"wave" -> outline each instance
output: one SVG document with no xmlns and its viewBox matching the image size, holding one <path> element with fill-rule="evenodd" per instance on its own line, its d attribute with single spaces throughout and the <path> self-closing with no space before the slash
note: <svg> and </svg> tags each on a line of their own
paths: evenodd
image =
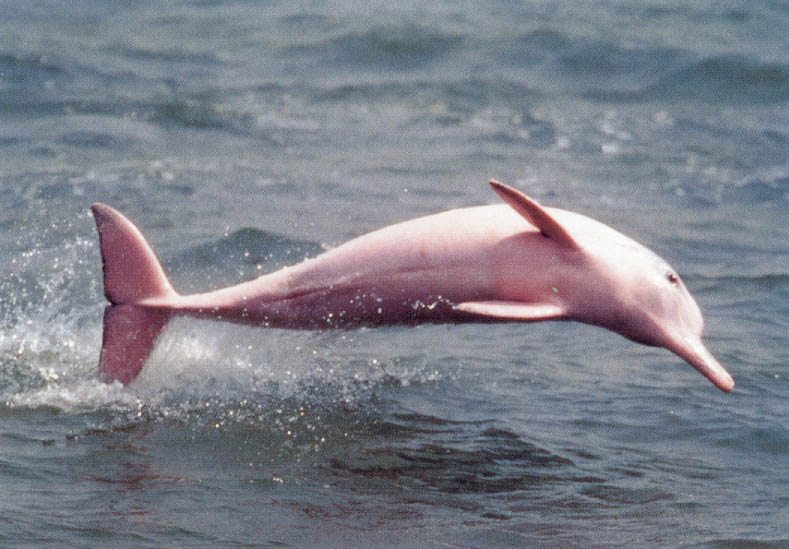
<svg viewBox="0 0 789 549">
<path fill-rule="evenodd" d="M 133 60 L 146 62 L 163 63 L 172 66 L 171 64 L 192 64 L 203 67 L 214 65 L 220 65 L 222 62 L 216 54 L 203 52 L 191 51 L 181 48 L 166 48 L 159 50 L 144 47 L 120 46 L 107 47 L 104 51 L 109 54 L 122 56 Z"/>
<path fill-rule="evenodd" d="M 450 421 L 420 414 L 393 414 L 370 426 L 366 438 L 370 440 L 386 440 L 386 444 L 369 447 L 363 452 L 349 452 L 332 458 L 331 467 L 334 471 L 360 475 L 368 479 L 396 479 L 400 483 L 415 484 L 443 494 L 497 494 L 525 491 L 539 491 L 548 484 L 570 482 L 593 482 L 602 480 L 579 475 L 572 460 L 526 441 L 514 432 L 491 425 L 492 422 L 466 422 Z"/>
<path fill-rule="evenodd" d="M 590 88 L 582 94 L 588 98 L 613 102 L 656 101 L 668 98 L 692 100 L 720 104 L 739 104 L 744 103 L 766 105 L 779 104 L 789 99 L 789 66 L 782 63 L 762 62 L 746 56 L 728 55 L 710 57 L 693 61 L 682 61 L 678 67 L 671 67 L 671 63 L 655 65 L 651 71 L 650 64 L 641 66 L 637 64 L 626 74 L 651 74 L 646 78 L 647 84 L 638 86 L 634 89 L 613 89 L 609 87 Z"/>
<path fill-rule="evenodd" d="M 789 175 L 783 174 L 776 175 L 768 175 L 752 178 L 736 185 L 724 188 L 722 192 L 724 200 L 739 203 L 751 204 L 764 203 L 784 203 L 789 202 Z"/>
<path fill-rule="evenodd" d="M 789 65 L 778 61 L 764 61 L 748 55 L 729 54 L 700 56 L 690 50 L 679 47 L 663 47 L 623 46 L 614 42 L 572 36 L 550 28 L 545 28 L 532 31 L 511 39 L 493 41 L 489 46 L 493 57 L 503 64 L 518 69 L 525 69 L 528 76 L 537 69 L 535 87 L 544 91 L 556 86 L 589 99 L 613 102 L 628 102 L 683 99 L 728 104 L 734 103 L 775 104 L 786 101 L 789 97 Z M 545 78 L 545 71 L 555 76 L 551 79 Z"/>
<path fill-rule="evenodd" d="M 400 70 L 419 68 L 461 49 L 464 42 L 463 34 L 444 32 L 433 28 L 410 24 L 400 26 L 388 25 L 375 27 L 365 31 L 351 31 L 311 43 L 286 47 L 283 53 L 287 56 L 307 56 L 320 59 L 334 66 L 377 67 Z"/>
<path fill-rule="evenodd" d="M 64 67 L 51 57 L 45 55 L 37 56 L 20 56 L 6 53 L 0 55 L 0 72 L 3 76 L 4 86 L 10 85 L 14 87 L 35 84 L 40 85 L 49 80 L 65 76 L 69 73 Z"/>
<path fill-rule="evenodd" d="M 699 274 L 695 274 L 694 277 L 702 281 L 706 281 L 727 286 L 735 286 L 741 288 L 745 285 L 755 292 L 782 293 L 789 296 L 789 273 L 773 273 L 771 274 L 735 275 L 721 275 L 712 277 Z"/>
<path fill-rule="evenodd" d="M 635 79 L 652 78 L 661 71 L 665 71 L 681 62 L 688 54 L 680 50 L 668 48 L 624 48 L 608 42 L 582 42 L 572 46 L 570 52 L 560 55 L 559 64 L 562 70 L 592 82 L 608 82 L 612 78 L 631 78 Z"/>
<path fill-rule="evenodd" d="M 545 92 L 556 86 L 589 99 L 613 102 L 628 102 L 685 99 L 726 104 L 739 103 L 774 104 L 786 101 L 789 97 L 789 65 L 776 61 L 765 61 L 746 55 L 731 54 L 702 56 L 680 47 L 657 47 L 623 46 L 609 41 L 570 36 L 550 28 L 534 30 L 511 39 L 494 40 L 488 47 L 493 58 L 509 67 L 525 70 L 526 78 L 536 69 L 537 80 L 531 79 L 535 87 Z M 545 71 L 555 77 L 546 78 Z"/>
<path fill-rule="evenodd" d="M 186 293 L 215 289 L 220 286 L 235 284 L 242 280 L 250 280 L 281 267 L 299 262 L 309 257 L 313 257 L 324 251 L 324 247 L 314 242 L 293 239 L 285 235 L 264 231 L 253 228 L 242 228 L 219 239 L 189 248 L 175 257 L 167 259 L 166 265 L 171 278 L 179 281 L 179 290 Z M 193 272 L 200 272 L 199 281 L 195 279 Z"/>
<path fill-rule="evenodd" d="M 766 168 L 756 167 L 749 173 L 740 179 L 732 181 L 721 181 L 719 177 L 690 176 L 684 175 L 671 181 L 668 190 L 673 192 L 676 199 L 693 207 L 703 208 L 728 204 L 758 206 L 768 208 L 785 208 L 789 198 L 789 178 L 784 167 L 780 166 L 773 168 L 767 164 L 769 157 L 776 155 L 786 146 L 786 138 L 773 133 L 761 132 L 750 133 L 745 128 L 737 134 L 737 146 L 742 150 L 748 145 L 760 154 L 758 160 L 765 163 Z M 687 122 L 677 123 L 678 131 L 685 134 L 684 142 L 691 142 L 695 134 L 701 136 L 702 132 L 689 128 Z M 718 127 L 705 130 L 709 135 L 715 132 L 723 133 L 726 128 Z M 723 135 L 722 139 L 732 139 Z"/>
</svg>

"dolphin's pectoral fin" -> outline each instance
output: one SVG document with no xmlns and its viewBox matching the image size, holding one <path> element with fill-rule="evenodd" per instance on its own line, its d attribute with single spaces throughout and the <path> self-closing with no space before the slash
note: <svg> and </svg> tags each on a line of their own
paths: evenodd
<svg viewBox="0 0 789 549">
<path fill-rule="evenodd" d="M 518 190 L 491 179 L 490 184 L 493 189 L 502 199 L 531 224 L 540 230 L 543 235 L 552 239 L 561 245 L 570 248 L 577 248 L 577 244 L 573 238 L 561 224 L 547 211 L 541 205 Z"/>
<path fill-rule="evenodd" d="M 561 306 L 550 303 L 526 303 L 514 301 L 482 301 L 478 302 L 464 302 L 454 306 L 456 310 L 481 316 L 503 320 L 537 321 L 561 319 L 565 317 L 565 311 Z"/>
</svg>

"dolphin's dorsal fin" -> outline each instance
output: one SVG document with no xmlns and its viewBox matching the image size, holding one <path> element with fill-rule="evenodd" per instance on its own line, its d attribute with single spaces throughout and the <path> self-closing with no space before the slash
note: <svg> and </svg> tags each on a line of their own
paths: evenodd
<svg viewBox="0 0 789 549">
<path fill-rule="evenodd" d="M 538 203 L 513 187 L 508 186 L 492 179 L 490 184 L 494 191 L 510 206 L 530 223 L 539 229 L 543 235 L 555 240 L 558 244 L 571 248 L 578 248 L 577 244 L 573 238 L 557 220 Z"/>
</svg>

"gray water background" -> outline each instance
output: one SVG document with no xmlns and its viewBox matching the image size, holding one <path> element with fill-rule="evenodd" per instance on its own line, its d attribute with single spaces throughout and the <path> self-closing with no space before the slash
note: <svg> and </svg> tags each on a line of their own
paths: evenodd
<svg viewBox="0 0 789 549">
<path fill-rule="evenodd" d="M 788 7 L 785 2 L 343 2 L 80 2 L 0 2 L 0 446 L 0 546 L 410 546 L 414 547 L 599 546 L 779 547 L 789 544 L 789 461 L 787 351 L 789 320 L 789 109 Z M 454 207 L 498 202 L 485 183 L 490 177 L 515 185 L 544 203 L 589 214 L 651 247 L 678 269 L 705 312 L 708 346 L 738 381 L 733 394 L 721 393 L 677 357 L 595 328 L 571 323 L 405 327 L 333 332 L 275 331 L 185 320 L 172 323 L 135 387 L 105 386 L 95 379 L 103 308 L 100 260 L 89 204 L 101 200 L 123 210 L 142 227 L 179 291 L 205 290 L 248 279 L 383 225 Z"/>
</svg>

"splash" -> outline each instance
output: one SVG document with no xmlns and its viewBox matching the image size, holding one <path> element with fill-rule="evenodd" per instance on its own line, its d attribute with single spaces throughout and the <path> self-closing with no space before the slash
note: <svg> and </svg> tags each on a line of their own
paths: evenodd
<svg viewBox="0 0 789 549">
<path fill-rule="evenodd" d="M 38 236 L 33 243 L 17 242 L 22 251 L 10 257 L 0 284 L 0 389 L 0 395 L 7 395 L 85 377 L 87 363 L 94 361 L 98 348 L 95 343 L 100 336 L 100 327 L 96 313 L 100 311 L 98 283 L 88 265 L 94 261 L 95 245 L 90 239 L 76 237 L 54 246 L 45 245 L 50 233 Z M 63 230 L 54 222 L 48 229 L 52 232 Z"/>
<path fill-rule="evenodd" d="M 127 430 L 151 423 L 176 422 L 201 432 L 251 430 L 269 439 L 273 448 L 315 448 L 351 437 L 356 425 L 366 425 L 376 413 L 379 395 L 389 388 L 436 381 L 445 377 L 424 350 L 403 355 L 403 349 L 429 349 L 434 333 L 417 329 L 363 330 L 331 332 L 261 329 L 176 317 L 167 326 L 139 377 L 129 387 L 99 382 L 96 373 L 105 301 L 101 293 L 100 259 L 89 217 L 82 217 L 83 226 L 59 228 L 17 243 L 19 251 L 11 254 L 0 288 L 0 408 L 55 413 L 73 418 L 74 437 Z M 82 232 L 91 236 L 73 236 Z"/>
</svg>

